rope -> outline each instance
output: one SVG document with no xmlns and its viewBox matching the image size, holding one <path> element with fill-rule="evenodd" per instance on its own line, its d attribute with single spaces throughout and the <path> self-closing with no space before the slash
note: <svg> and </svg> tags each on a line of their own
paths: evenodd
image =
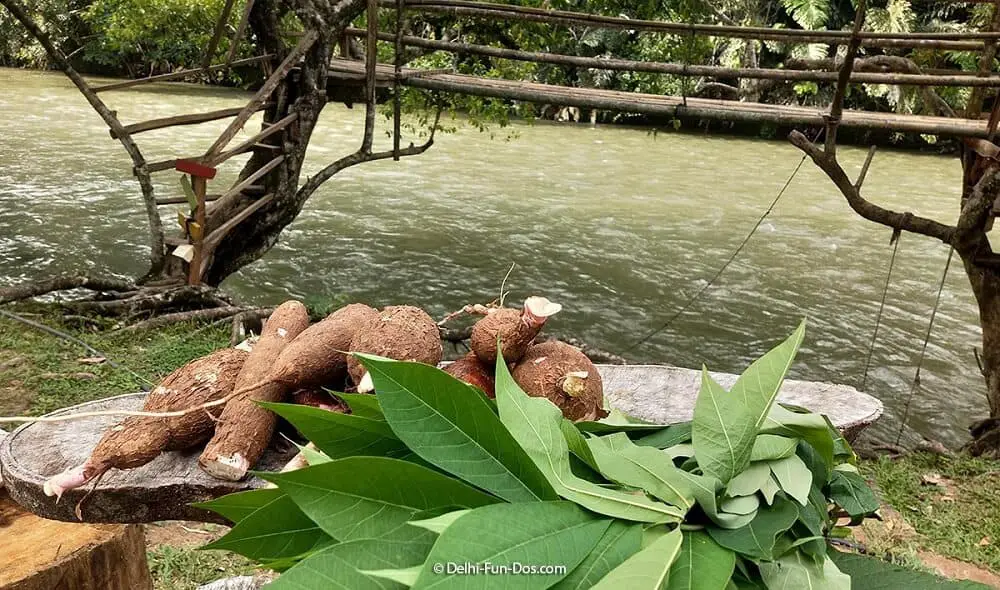
<svg viewBox="0 0 1000 590">
<path fill-rule="evenodd" d="M 905 404 L 903 416 L 895 442 L 899 446 L 902 434 L 908 421 L 911 404 L 916 392 L 920 385 L 920 374 L 922 365 L 925 355 L 932 329 L 939 306 L 941 297 L 954 252 L 954 248 L 950 247 L 947 259 L 941 279 L 935 302 L 930 318 L 920 354 L 918 360 L 915 373 L 910 392 Z"/>
<path fill-rule="evenodd" d="M 676 312 L 662 325 L 647 334 L 623 351 L 623 355 L 644 344 L 661 332 L 671 326 L 673 322 L 692 306 L 707 289 L 711 287 L 741 252 L 763 222 L 772 211 L 791 183 L 803 165 L 807 156 L 803 155 L 799 162 L 767 208 L 725 263 L 720 267 L 712 278 L 704 285 Z M 813 141 L 818 140 L 821 130 Z"/>
<path fill-rule="evenodd" d="M 875 325 L 868 350 L 867 357 L 865 362 L 863 376 L 860 389 L 865 390 L 868 374 L 883 314 L 891 277 L 901 236 L 894 230 L 891 240 L 893 247 L 891 256 L 879 307 L 877 313 Z"/>
</svg>

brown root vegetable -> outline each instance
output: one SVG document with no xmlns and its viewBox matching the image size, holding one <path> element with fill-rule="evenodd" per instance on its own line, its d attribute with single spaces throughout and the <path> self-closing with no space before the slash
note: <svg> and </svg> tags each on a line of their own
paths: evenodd
<svg viewBox="0 0 1000 590">
<path fill-rule="evenodd" d="M 477 387 L 482 390 L 491 399 L 495 399 L 495 383 L 493 371 L 482 363 L 474 352 L 469 352 L 465 356 L 446 366 L 444 370 L 451 375 L 464 382 Z"/>
<path fill-rule="evenodd" d="M 278 402 L 288 393 L 289 386 L 280 382 L 274 382 L 236 397 L 227 402 L 213 436 L 199 459 L 199 464 L 206 473 L 219 479 L 237 481 L 243 478 L 251 467 L 256 464 L 272 437 L 277 417 L 270 411 L 259 406 L 256 401 Z M 275 363 L 284 349 L 309 327 L 309 317 L 307 308 L 299 301 L 288 301 L 279 306 L 268 319 L 237 379 L 236 390 L 252 385 L 268 378 Z"/>
<path fill-rule="evenodd" d="M 534 397 L 546 397 L 560 408 L 566 418 L 574 421 L 598 419 L 607 415 L 603 408 L 603 383 L 598 370 L 586 356 L 575 348 L 565 343 L 554 340 L 531 346 L 512 372 L 513 378 L 525 392 Z"/>
<path fill-rule="evenodd" d="M 548 318 L 561 310 L 561 306 L 543 297 L 528 297 L 521 310 L 510 308 L 498 308 L 491 311 L 474 325 L 470 339 L 470 346 L 482 362 L 491 366 L 495 365 L 498 354 L 497 347 L 498 337 L 501 344 L 503 358 L 508 363 L 516 363 L 526 352 Z"/>
<path fill-rule="evenodd" d="M 268 380 L 284 383 L 294 388 L 312 388 L 343 381 L 347 373 L 347 357 L 345 353 L 351 345 L 353 339 L 359 331 L 379 317 L 379 312 L 365 304 L 351 304 L 337 310 L 324 319 L 305 330 L 279 355 Z"/>
<path fill-rule="evenodd" d="M 350 413 L 349 406 L 338 398 L 325 391 L 316 389 L 301 389 L 292 393 L 292 402 L 296 404 L 305 405 L 334 412 L 343 413 Z"/>
<path fill-rule="evenodd" d="M 82 464 L 54 476 L 45 482 L 44 490 L 47 495 L 61 496 L 63 492 L 83 485 L 112 468 L 131 469 L 144 465 L 165 451 L 187 449 L 203 443 L 211 437 L 217 416 L 223 411 L 223 407 L 214 407 L 173 417 L 129 417 L 120 424 L 106 431 L 89 458 Z M 169 375 L 147 396 L 143 410 L 151 412 L 168 412 L 186 410 L 226 397 L 233 391 L 237 378 L 248 355 L 244 350 L 223 349 L 189 363 Z"/>
<path fill-rule="evenodd" d="M 381 313 L 356 334 L 350 345 L 350 352 L 359 352 L 372 354 L 403 361 L 414 361 L 436 366 L 442 360 L 442 348 L 439 329 L 433 319 L 422 309 L 412 306 L 390 306 L 383 309 Z M 349 374 L 361 393 L 369 393 L 374 389 L 363 365 L 351 355 L 347 360 Z"/>
</svg>

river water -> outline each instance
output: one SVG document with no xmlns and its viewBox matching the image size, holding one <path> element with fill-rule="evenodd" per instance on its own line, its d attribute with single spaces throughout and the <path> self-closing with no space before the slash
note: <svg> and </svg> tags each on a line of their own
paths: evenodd
<svg viewBox="0 0 1000 590">
<path fill-rule="evenodd" d="M 660 326 L 723 265 L 799 163 L 802 153 L 785 142 L 648 131 L 608 126 L 538 124 L 514 126 L 515 138 L 496 128 L 496 137 L 460 126 L 421 157 L 372 163 L 347 170 L 321 187 L 271 253 L 224 283 L 227 290 L 248 303 L 272 304 L 293 296 L 315 304 L 356 299 L 378 305 L 414 302 L 438 317 L 467 303 L 492 301 L 510 264 L 518 264 L 508 283 L 512 301 L 542 293 L 564 304 L 564 311 L 549 323 L 553 332 L 577 336 L 595 346 L 624 353 L 630 360 L 737 372 L 789 333 L 802 318 L 809 318 L 808 336 L 792 372 L 795 377 L 860 385 L 890 256 L 889 230 L 858 218 L 826 177 L 807 160 L 776 207 L 733 264 L 687 313 L 644 345 L 630 349 L 641 336 Z M 0 285 L 73 271 L 140 275 L 147 259 L 146 220 L 128 158 L 78 92 L 61 74 L 0 70 Z M 908 424 L 917 432 L 955 446 L 964 439 L 964 426 L 987 411 L 972 351 L 981 342 L 974 302 L 960 264 L 955 264 L 947 279 Z M 876 429 L 885 439 L 895 437 L 947 255 L 947 247 L 923 236 L 903 235 L 866 389 L 884 401 L 888 412 Z M 883 150 L 875 156 L 864 190 L 877 203 L 953 222 L 957 215 L 961 165 L 953 158 Z M 240 106 L 247 93 L 181 84 L 162 84 L 101 95 L 127 124 L 156 117 Z M 364 110 L 330 104 L 315 134 L 306 173 L 358 147 Z M 149 161 L 203 153 L 228 121 L 142 133 L 137 140 Z M 855 175 L 866 151 L 844 147 L 839 153 L 846 170 Z M 243 159 L 224 166 L 209 192 L 230 186 Z M 159 174 L 158 195 L 180 195 L 173 173 Z M 386 133 L 378 133 L 376 148 L 390 144 Z M 173 224 L 173 208 L 164 207 L 164 223 Z"/>
</svg>

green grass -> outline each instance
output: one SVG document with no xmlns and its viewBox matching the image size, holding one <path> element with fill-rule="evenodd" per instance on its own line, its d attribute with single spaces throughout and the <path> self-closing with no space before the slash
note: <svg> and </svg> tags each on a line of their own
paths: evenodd
<svg viewBox="0 0 1000 590">
<path fill-rule="evenodd" d="M 919 548 L 1000 572 L 1000 504 L 997 500 L 1000 487 L 1000 463 L 967 457 L 948 458 L 927 454 L 915 454 L 893 461 L 885 459 L 861 463 L 862 472 L 877 484 L 883 501 L 894 507 L 917 534 L 914 539 L 904 542 L 895 539 L 895 546 L 883 549 L 896 555 L 905 555 Z M 923 479 L 936 480 L 939 475 L 944 485 L 935 485 Z"/>
<path fill-rule="evenodd" d="M 255 569 L 249 561 L 237 555 L 216 551 L 201 551 L 191 548 L 178 548 L 162 545 L 151 550 L 147 554 L 155 590 L 191 590 L 203 584 L 227 577 L 253 574 Z"/>
</svg>

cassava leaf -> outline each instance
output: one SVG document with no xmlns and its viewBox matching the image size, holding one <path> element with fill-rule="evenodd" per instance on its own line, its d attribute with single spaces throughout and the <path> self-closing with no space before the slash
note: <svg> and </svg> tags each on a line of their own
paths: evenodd
<svg viewBox="0 0 1000 590">
<path fill-rule="evenodd" d="M 560 426 L 563 417 L 561 411 L 547 399 L 530 397 L 516 384 L 502 358 L 498 358 L 496 368 L 496 393 L 500 419 L 516 440 L 532 459 L 559 495 L 597 513 L 624 519 L 645 522 L 679 522 L 683 517 L 683 512 L 672 506 L 652 500 L 644 496 L 603 487 L 575 476 L 570 469 L 569 449 Z"/>
<path fill-rule="evenodd" d="M 853 473 L 838 470 L 834 470 L 831 475 L 828 497 L 844 509 L 854 520 L 873 513 L 879 509 L 880 504 L 871 489 L 860 475 Z"/>
<path fill-rule="evenodd" d="M 751 455 L 751 461 L 761 461 L 781 459 L 794 455 L 798 444 L 798 439 L 775 435 L 763 434 L 757 436 L 755 440 Z"/>
<path fill-rule="evenodd" d="M 396 436 L 386 422 L 358 416 L 339 413 L 299 404 L 291 404 L 259 402 L 261 406 L 271 410 L 288 421 L 320 450 L 332 459 L 337 459 L 354 456 L 383 456 L 400 457 L 410 452 Z"/>
<path fill-rule="evenodd" d="M 421 458 L 459 478 L 510 502 L 517 502 L 558 499 L 556 493 L 533 461 L 517 443 L 481 395 L 476 394 L 473 388 L 438 368 L 421 363 L 397 361 L 358 353 L 357 357 L 371 375 L 382 411 L 396 436 Z"/>
<path fill-rule="evenodd" d="M 781 491 L 780 486 L 773 476 L 769 474 L 768 478 L 761 487 L 760 491 L 766 503 L 770 505 L 774 503 L 774 499 L 776 494 Z"/>
<path fill-rule="evenodd" d="M 202 549 L 215 549 L 231 551 L 255 560 L 272 560 L 295 557 L 332 543 L 335 541 L 301 511 L 287 494 L 281 493 L 276 498 L 243 518 L 222 537 L 202 547 Z"/>
<path fill-rule="evenodd" d="M 410 462 L 382 457 L 350 457 L 288 473 L 259 473 L 261 477 L 276 484 L 294 500 L 295 504 L 330 536 L 341 541 L 377 537 L 400 527 L 421 511 L 444 507 L 472 508 L 497 502 L 497 499 L 443 474 Z"/>
<path fill-rule="evenodd" d="M 724 590 L 732 577 L 735 566 L 735 553 L 719 545 L 704 531 L 683 532 L 683 539 L 678 556 L 671 568 L 665 590 Z"/>
<path fill-rule="evenodd" d="M 481 589 L 484 583 L 478 576 L 451 571 L 435 572 L 435 565 L 448 563 L 477 564 L 512 567 L 516 564 L 566 566 L 564 573 L 540 573 L 528 575 L 503 575 L 503 587 L 513 589 L 545 589 L 564 578 L 568 572 L 578 566 L 595 547 L 613 521 L 598 518 L 569 501 L 499 504 L 478 508 L 461 517 L 443 531 L 434 545 L 414 586 L 415 590 L 432 587 L 438 589 L 460 588 Z"/>
<path fill-rule="evenodd" d="M 420 572 L 423 568 L 422 564 L 406 568 L 371 570 L 358 570 L 363 574 L 373 578 L 379 578 L 387 580 L 409 587 L 415 584 Z"/>
<path fill-rule="evenodd" d="M 597 463 L 583 435 L 573 422 L 564 418 L 560 423 L 560 427 L 568 446 L 569 451 L 581 461 L 594 470 L 597 471 Z"/>
<path fill-rule="evenodd" d="M 662 430 L 667 427 L 661 424 L 654 424 L 640 420 L 625 414 L 619 410 L 612 408 L 608 416 L 598 421 L 582 421 L 575 423 L 577 427 L 581 432 L 599 435 L 603 435 L 619 433 L 630 433 L 653 432 Z"/>
<path fill-rule="evenodd" d="M 819 590 L 852 590 L 851 577 L 841 572 L 833 562 L 826 558 L 821 567 L 800 552 L 795 551 L 772 561 L 758 563 L 760 574 L 769 590 L 796 589 Z"/>
<path fill-rule="evenodd" d="M 651 446 L 661 449 L 665 449 L 676 445 L 690 442 L 692 434 L 692 422 L 685 422 L 671 425 L 659 431 L 647 434 L 635 440 L 636 444 L 642 446 Z"/>
<path fill-rule="evenodd" d="M 737 529 L 728 529 L 708 527 L 707 531 L 718 544 L 749 558 L 757 560 L 773 560 L 773 552 L 778 536 L 790 529 L 798 517 L 798 511 L 792 502 L 782 500 L 769 507 L 761 507 L 753 520 L 745 526 Z"/>
<path fill-rule="evenodd" d="M 296 446 L 305 458 L 308 465 L 311 466 L 317 465 L 328 462 L 332 460 L 330 457 L 321 451 L 315 449 L 308 445 L 302 445 L 296 444 Z"/>
<path fill-rule="evenodd" d="M 830 551 L 830 557 L 840 571 L 856 580 L 864 580 L 864 590 L 896 590 L 900 589 L 939 590 L 988 590 L 988 586 L 976 582 L 947 580 L 930 574 L 909 569 L 874 558 L 860 555 Z"/>
<path fill-rule="evenodd" d="M 767 463 L 761 462 L 759 463 L 751 463 L 746 469 L 731 480 L 726 487 L 728 496 L 746 496 L 754 494 L 763 488 L 771 477 L 770 468 Z"/>
<path fill-rule="evenodd" d="M 623 433 L 588 439 L 586 442 L 596 458 L 600 472 L 610 479 L 625 485 L 641 489 L 659 499 L 687 511 L 694 505 L 694 498 L 687 481 L 665 453 L 654 448 L 637 446 Z"/>
<path fill-rule="evenodd" d="M 331 392 L 343 401 L 349 406 L 352 415 L 358 416 L 375 420 L 380 420 L 384 421 L 384 415 L 379 404 L 377 396 L 370 394 Z"/>
<path fill-rule="evenodd" d="M 274 488 L 265 488 L 231 494 L 206 502 L 191 504 L 195 507 L 212 511 L 235 523 L 240 521 L 262 508 L 269 505 L 280 497 L 286 495 L 281 490 Z"/>
<path fill-rule="evenodd" d="M 626 588 L 630 590 L 658 590 L 668 583 L 670 570 L 680 550 L 683 538 L 680 529 L 676 529 L 661 536 L 655 541 L 630 557 L 623 563 L 611 571 L 594 586 L 592 590 L 618 590 Z"/>
<path fill-rule="evenodd" d="M 781 487 L 783 491 L 802 505 L 808 504 L 809 492 L 813 483 L 812 473 L 802 460 L 796 454 L 785 458 L 769 462 L 770 470 Z"/>
<path fill-rule="evenodd" d="M 470 512 L 470 510 L 459 510 L 449 512 L 439 516 L 428 519 L 418 520 L 411 520 L 408 524 L 426 529 L 437 534 L 440 534 L 458 519 Z"/>
<path fill-rule="evenodd" d="M 724 512 L 739 515 L 748 515 L 758 510 L 760 506 L 760 501 L 757 495 L 750 495 L 732 498 L 728 498 L 722 501 L 719 508 Z"/>
<path fill-rule="evenodd" d="M 619 520 L 615 520 L 585 559 L 562 580 L 552 587 L 552 590 L 586 590 L 590 588 L 608 573 L 623 563 L 626 559 L 640 550 L 642 538 L 642 525 L 632 524 Z"/>
<path fill-rule="evenodd" d="M 812 413 L 799 413 L 788 410 L 780 404 L 775 404 L 768 415 L 761 430 L 764 434 L 778 434 L 801 439 L 813 447 L 829 468 L 833 468 L 835 451 L 835 439 L 827 422 L 821 415 Z"/>
</svg>

